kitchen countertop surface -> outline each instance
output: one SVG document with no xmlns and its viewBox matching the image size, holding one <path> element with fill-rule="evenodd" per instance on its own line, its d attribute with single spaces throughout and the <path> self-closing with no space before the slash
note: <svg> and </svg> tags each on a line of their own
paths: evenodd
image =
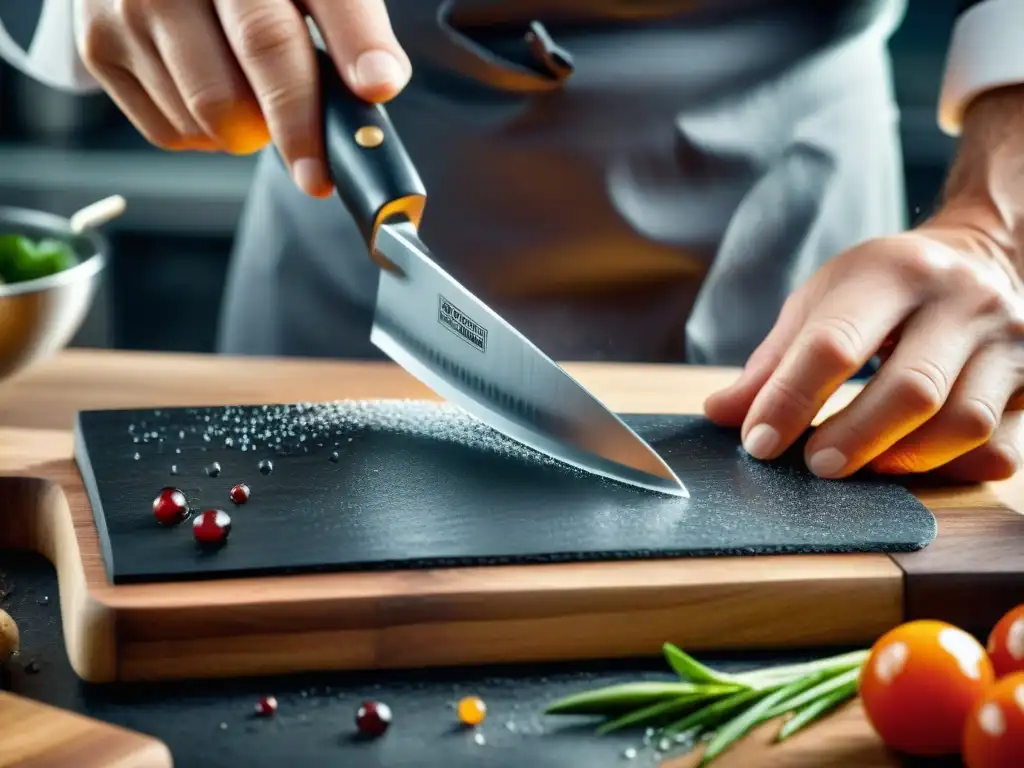
<svg viewBox="0 0 1024 768">
<path fill-rule="evenodd" d="M 11 594 L 1 605 L 19 620 L 23 635 L 23 663 L 37 661 L 37 670 L 13 667 L 9 682 L 13 692 L 147 733 L 166 742 L 179 766 L 396 766 L 534 766 L 648 766 L 663 758 L 636 733 L 596 737 L 590 722 L 547 718 L 540 714 L 546 702 L 581 688 L 639 679 L 671 679 L 653 647 L 651 659 L 610 663 L 378 673 L 338 673 L 196 683 L 89 686 L 76 679 L 64 652 L 54 570 L 37 555 L 0 551 L 0 572 Z M 84 409 L 316 401 L 344 398 L 434 397 L 430 391 L 390 364 L 299 360 L 267 360 L 70 350 L 17 379 L 0 385 L 0 444 L 6 451 L 36 430 L 70 430 L 75 411 Z M 613 366 L 582 364 L 565 366 L 614 410 L 638 412 L 698 412 L 705 395 L 731 380 L 736 371 L 665 366 Z M 352 719 L 360 701 L 369 698 L 385 701 L 394 709 L 395 721 L 385 739 L 370 743 L 351 742 Z M 1024 503 L 1024 476 L 1003 483 L 927 493 L 948 500 L 988 498 L 1012 506 Z M 454 728 L 453 702 L 470 693 L 482 696 L 489 706 L 488 719 L 479 730 L 486 743 Z M 700 656 L 705 661 L 733 670 L 843 649 L 809 649 L 803 654 Z M 262 695 L 275 695 L 281 704 L 277 718 L 254 721 L 250 712 Z M 622 755 L 625 748 L 638 747 L 639 755 L 628 762 Z M 839 405 L 855 390 L 847 389 L 834 403 Z"/>
</svg>

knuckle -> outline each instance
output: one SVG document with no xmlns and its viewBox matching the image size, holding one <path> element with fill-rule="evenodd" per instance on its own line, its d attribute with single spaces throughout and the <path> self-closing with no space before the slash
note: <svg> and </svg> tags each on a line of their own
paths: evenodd
<svg viewBox="0 0 1024 768">
<path fill-rule="evenodd" d="M 817 410 L 813 397 L 805 392 L 798 384 L 781 377 L 773 377 L 772 384 L 776 400 L 781 402 L 783 409 L 789 411 L 808 412 Z"/>
<path fill-rule="evenodd" d="M 186 105 L 192 114 L 198 121 L 215 125 L 233 112 L 235 106 L 241 98 L 232 88 L 221 83 L 211 83 L 197 87 L 183 95 Z"/>
<path fill-rule="evenodd" d="M 895 389 L 897 396 L 916 412 L 934 413 L 942 406 L 949 390 L 949 378 L 942 367 L 927 359 L 921 359 L 903 368 L 897 379 Z"/>
<path fill-rule="evenodd" d="M 843 317 L 831 317 L 822 321 L 811 331 L 807 344 L 810 355 L 816 360 L 820 360 L 826 365 L 847 370 L 854 369 L 860 365 L 861 351 L 864 347 L 863 337 L 854 323 Z"/>
<path fill-rule="evenodd" d="M 991 439 L 1000 422 L 1000 417 L 996 409 L 989 402 L 977 397 L 971 397 L 966 399 L 957 407 L 954 418 L 956 433 L 975 443 L 984 443 Z"/>
<path fill-rule="evenodd" d="M 931 251 L 927 248 L 916 243 L 908 244 L 904 247 L 895 250 L 895 261 L 900 272 L 906 280 L 918 285 L 930 285 L 939 271 L 949 266 L 946 259 L 940 258 L 940 254 Z"/>
<path fill-rule="evenodd" d="M 261 60 L 276 60 L 287 54 L 301 39 L 296 33 L 288 17 L 277 10 L 278 6 L 271 4 L 251 4 L 239 17 L 237 31 L 240 54 L 243 58 Z"/>
<path fill-rule="evenodd" d="M 104 69 L 116 63 L 119 58 L 119 52 L 121 48 L 119 31 L 116 21 L 107 13 L 97 13 L 90 17 L 83 25 L 77 42 L 78 52 L 87 68 L 93 72 Z"/>
</svg>

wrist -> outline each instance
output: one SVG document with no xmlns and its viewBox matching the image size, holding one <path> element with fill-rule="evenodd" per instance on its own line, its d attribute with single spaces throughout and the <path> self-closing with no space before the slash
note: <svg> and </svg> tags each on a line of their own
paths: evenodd
<svg viewBox="0 0 1024 768">
<path fill-rule="evenodd" d="M 1019 274 L 1024 273 L 1024 84 L 993 90 L 975 100 L 964 115 L 963 130 L 957 153 L 942 194 L 941 207 L 925 226 L 946 228 L 952 226 L 974 232 L 984 241 L 986 248 L 1012 260 Z"/>
</svg>

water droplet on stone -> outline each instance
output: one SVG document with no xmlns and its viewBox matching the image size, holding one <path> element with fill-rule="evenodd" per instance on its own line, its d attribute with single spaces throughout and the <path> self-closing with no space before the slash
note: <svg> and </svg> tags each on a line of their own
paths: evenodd
<svg viewBox="0 0 1024 768">
<path fill-rule="evenodd" d="M 221 722 L 219 726 L 220 730 L 227 730 L 229 725 L 225 722 Z"/>
<path fill-rule="evenodd" d="M 486 744 L 486 740 L 484 734 L 480 733 L 476 733 L 474 736 L 474 741 L 477 745 L 481 745 L 481 746 Z"/>
<path fill-rule="evenodd" d="M 179 474 L 179 470 L 178 465 L 174 464 L 173 464 L 170 469 L 170 474 L 173 475 L 177 475 Z"/>
<path fill-rule="evenodd" d="M 141 459 L 140 453 L 136 452 L 133 456 L 133 460 L 137 461 Z"/>
<path fill-rule="evenodd" d="M 37 674 L 41 671 L 41 668 L 37 661 L 31 660 L 23 668 L 26 674 L 32 675 Z"/>
<path fill-rule="evenodd" d="M 273 462 L 267 459 L 259 461 L 258 468 L 260 473 L 266 476 L 267 475 L 271 474 L 274 468 Z"/>
<path fill-rule="evenodd" d="M 329 460 L 334 463 L 336 463 L 340 460 L 340 456 L 337 451 L 333 451 L 329 456 Z"/>
<path fill-rule="evenodd" d="M 49 597 L 47 596 L 43 596 L 38 600 L 38 604 L 44 606 L 48 605 L 50 601 Z"/>
<path fill-rule="evenodd" d="M 622 754 L 624 758 L 628 760 L 632 760 L 636 758 L 638 754 L 636 748 L 630 747 L 624 750 Z"/>
<path fill-rule="evenodd" d="M 205 469 L 207 475 L 214 478 L 219 476 L 221 469 L 221 465 L 217 462 L 213 462 L 212 464 L 208 465 Z"/>
</svg>

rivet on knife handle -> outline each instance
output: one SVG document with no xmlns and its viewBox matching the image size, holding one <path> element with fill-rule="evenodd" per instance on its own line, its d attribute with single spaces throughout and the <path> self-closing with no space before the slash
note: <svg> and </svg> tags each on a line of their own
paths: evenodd
<svg viewBox="0 0 1024 768">
<path fill-rule="evenodd" d="M 329 56 L 317 48 L 323 123 L 323 136 L 330 174 L 339 196 L 353 217 L 369 248 L 371 256 L 384 268 L 394 269 L 393 265 L 376 250 L 376 238 L 379 227 L 390 220 L 406 219 L 418 228 L 426 202 L 426 191 L 417 171 L 383 106 L 366 102 L 355 95 L 342 80 Z"/>
</svg>

